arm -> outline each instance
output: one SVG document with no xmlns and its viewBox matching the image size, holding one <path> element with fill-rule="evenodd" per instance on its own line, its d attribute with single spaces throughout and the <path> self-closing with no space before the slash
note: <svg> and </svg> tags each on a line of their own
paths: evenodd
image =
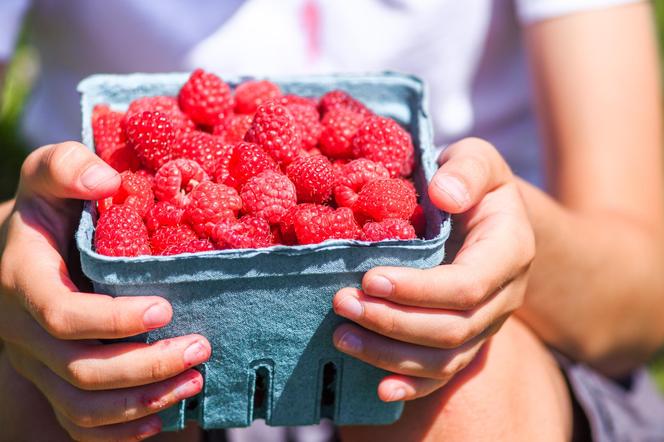
<svg viewBox="0 0 664 442">
<path fill-rule="evenodd" d="M 538 23 L 527 28 L 526 37 L 535 82 L 539 113 L 548 150 L 549 180 L 552 197 L 521 181 L 520 186 L 537 237 L 537 255 L 533 265 L 525 306 L 519 313 L 544 340 L 575 358 L 588 362 L 609 375 L 620 375 L 645 361 L 664 340 L 664 306 L 662 270 L 664 266 L 662 187 L 662 117 L 655 36 L 649 4 L 645 2 Z"/>
</svg>

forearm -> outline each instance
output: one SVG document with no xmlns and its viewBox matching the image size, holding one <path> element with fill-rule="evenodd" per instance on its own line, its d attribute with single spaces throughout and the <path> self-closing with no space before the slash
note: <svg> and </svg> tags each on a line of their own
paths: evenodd
<svg viewBox="0 0 664 442">
<path fill-rule="evenodd" d="M 645 225 L 614 212 L 589 211 L 585 212 L 569 210 L 532 185 L 520 180 L 520 187 L 536 234 L 537 254 L 532 267 L 525 305 L 518 313 L 546 342 L 575 358 L 589 363 L 610 375 L 620 375 L 647 359 L 664 342 L 664 323 L 661 319 L 662 307 L 664 252 L 661 228 Z"/>
</svg>

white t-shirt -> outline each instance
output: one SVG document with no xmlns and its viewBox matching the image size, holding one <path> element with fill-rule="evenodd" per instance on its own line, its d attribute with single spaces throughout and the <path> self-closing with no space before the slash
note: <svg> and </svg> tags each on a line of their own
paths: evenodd
<svg viewBox="0 0 664 442">
<path fill-rule="evenodd" d="M 79 139 L 80 122 L 76 82 L 88 75 L 101 72 L 115 73 L 180 71 L 202 66 L 223 74 L 265 74 L 396 70 L 416 74 L 428 83 L 437 144 L 443 145 L 468 135 L 483 137 L 496 145 L 519 175 L 536 184 L 541 184 L 540 151 L 521 39 L 521 26 L 532 22 L 579 11 L 629 2 L 635 0 L 226 0 L 161 0 L 157 2 L 141 0 L 3 0 L 0 4 L 0 60 L 9 56 L 22 14 L 30 8 L 32 37 L 41 57 L 41 75 L 24 119 L 24 131 L 34 146 L 69 139 Z"/>
</svg>

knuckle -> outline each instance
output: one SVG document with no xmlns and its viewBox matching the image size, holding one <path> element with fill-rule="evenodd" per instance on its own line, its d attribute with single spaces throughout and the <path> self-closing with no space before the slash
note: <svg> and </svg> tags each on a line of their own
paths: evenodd
<svg viewBox="0 0 664 442">
<path fill-rule="evenodd" d="M 148 372 L 147 374 L 150 380 L 154 381 L 158 381 L 164 379 L 168 374 L 168 365 L 162 357 L 158 357 L 153 359 L 149 365 Z"/>
<path fill-rule="evenodd" d="M 444 364 L 441 368 L 439 374 L 441 379 L 447 381 L 453 377 L 464 368 L 465 368 L 466 364 L 461 356 L 456 356 L 451 359 Z"/>
<path fill-rule="evenodd" d="M 77 360 L 67 364 L 65 374 L 67 381 L 74 386 L 83 390 L 93 390 L 97 384 L 98 376 L 95 375 L 96 371 L 89 362 Z"/>
<path fill-rule="evenodd" d="M 79 397 L 64 404 L 62 411 L 66 418 L 74 425 L 81 428 L 92 428 L 98 425 L 98 421 L 94 415 L 88 401 L 83 398 Z"/>
<path fill-rule="evenodd" d="M 475 308 L 487 295 L 488 289 L 486 283 L 478 278 L 474 278 L 470 280 L 462 283 L 458 290 L 458 303 L 460 308 L 464 310 L 469 310 Z"/>
<path fill-rule="evenodd" d="M 38 314 L 41 318 L 43 326 L 48 333 L 52 336 L 59 339 L 66 339 L 69 335 L 66 317 L 63 311 L 57 308 L 50 306 L 43 306 L 38 310 Z"/>
<path fill-rule="evenodd" d="M 441 343 L 441 347 L 446 348 L 458 348 L 468 341 L 469 337 L 472 333 L 468 324 L 463 320 L 459 320 L 450 327 L 446 328 L 443 334 L 439 338 L 439 342 Z"/>
</svg>

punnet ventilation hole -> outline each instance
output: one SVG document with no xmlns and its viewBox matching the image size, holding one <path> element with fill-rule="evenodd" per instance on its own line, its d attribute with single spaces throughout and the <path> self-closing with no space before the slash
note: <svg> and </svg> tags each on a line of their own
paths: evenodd
<svg viewBox="0 0 664 442">
<path fill-rule="evenodd" d="M 270 390 L 270 375 L 269 370 L 263 366 L 256 369 L 253 402 L 253 414 L 252 419 L 265 419 L 267 414 L 268 402 L 268 393 Z"/>
<path fill-rule="evenodd" d="M 320 414 L 322 418 L 334 419 L 335 407 L 337 392 L 337 368 L 334 362 L 327 362 L 323 367 L 323 376 L 320 401 Z"/>
</svg>

